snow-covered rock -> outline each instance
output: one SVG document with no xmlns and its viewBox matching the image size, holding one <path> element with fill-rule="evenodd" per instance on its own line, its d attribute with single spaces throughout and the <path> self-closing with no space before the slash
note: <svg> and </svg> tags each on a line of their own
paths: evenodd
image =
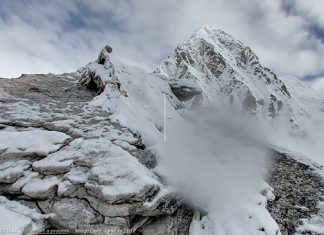
<svg viewBox="0 0 324 235">
<path fill-rule="evenodd" d="M 6 234 L 29 235 L 36 234 L 42 232 L 45 227 L 44 224 L 44 220 L 50 217 L 50 215 L 45 215 L 41 214 L 34 209 L 30 209 L 30 208 L 26 206 L 14 201 L 10 201 L 4 197 L 0 195 L 0 208 L 1 216 L 0 225 L 1 233 Z"/>
<path fill-rule="evenodd" d="M 88 203 L 84 200 L 80 200 L 72 198 L 63 198 L 53 204 L 52 211 L 55 215 L 50 219 L 52 223 L 60 227 L 72 229 L 74 231 L 82 225 L 90 224 L 103 223 L 103 218 L 98 212 L 94 211 Z"/>
<path fill-rule="evenodd" d="M 161 131 L 156 127 L 161 125 L 153 115 L 157 116 L 164 111 L 156 107 L 159 114 L 150 111 L 145 99 L 138 97 L 134 101 L 135 107 L 131 107 L 122 97 L 133 97 L 142 83 L 149 87 L 156 86 L 152 91 L 148 88 L 141 95 L 148 91 L 147 97 L 161 96 L 151 101 L 151 108 L 155 105 L 157 100 L 163 104 L 163 95 L 160 90 L 162 86 L 172 97 L 172 93 L 167 83 L 162 80 L 156 85 L 152 76 L 147 74 L 142 70 L 133 68 L 143 80 L 134 86 L 130 84 L 126 94 L 126 85 L 118 88 L 117 83 L 106 87 L 116 93 L 109 103 L 106 98 L 113 94 L 104 92 L 93 101 L 93 91 L 84 88 L 77 83 L 80 78 L 79 74 L 55 75 L 25 75 L 18 79 L 0 80 L 1 86 L 7 91 L 0 94 L 0 108 L 3 112 L 0 121 L 0 134 L 3 138 L 0 154 L 1 183 L 0 188 L 1 193 L 34 209 L 38 209 L 43 214 L 52 214 L 53 216 L 44 218 L 44 228 L 51 226 L 78 233 L 86 233 L 101 234 L 109 230 L 113 234 L 124 234 L 127 229 L 131 232 L 139 229 L 164 215 L 168 215 L 169 221 L 178 220 L 179 214 L 175 214 L 182 202 L 171 191 L 167 194 L 159 193 L 167 188 L 151 169 L 157 163 L 154 154 L 147 146 L 149 142 L 162 136 Z M 134 120 L 134 129 L 122 126 L 119 117 L 130 107 L 133 112 L 125 120 Z M 13 133 L 23 142 L 15 141 L 10 142 L 5 137 L 7 133 Z M 139 134 L 143 127 L 149 126 L 147 133 L 152 133 L 144 139 Z M 21 226 L 25 225 L 29 228 L 33 221 L 27 220 Z M 147 108 L 147 114 L 138 112 L 136 117 L 132 114 Z M 180 221 L 189 224 L 190 217 Z M 129 83 L 135 74 L 128 74 Z M 21 149 L 21 145 L 26 146 L 26 150 Z M 32 230 L 31 234 L 37 234 L 36 230 Z M 110 109 L 103 108 L 100 102 Z M 146 84 L 149 79 L 152 84 Z M 119 108 L 123 109 L 117 114 Z M 151 117 L 150 121 L 145 117 Z"/>
<path fill-rule="evenodd" d="M 30 168 L 30 162 L 25 160 L 21 160 L 21 161 L 14 162 L 10 161 L 4 163 L 0 165 L 0 182 L 3 183 L 13 183 L 17 181 L 18 179 L 24 175 L 24 171 Z"/>
<path fill-rule="evenodd" d="M 51 152 L 53 152 L 59 149 L 65 141 L 71 138 L 64 133 L 53 131 L 40 130 L 34 129 L 19 130 L 8 128 L 0 131 L 0 152 L 5 153 L 36 153 L 40 154 L 45 155 Z"/>
<path fill-rule="evenodd" d="M 22 191 L 24 194 L 31 198 L 38 199 L 46 199 L 50 197 L 55 194 L 57 186 L 59 180 L 57 177 L 53 176 L 49 176 L 42 179 L 40 178 L 34 178 L 32 179 L 27 183 L 23 186 Z"/>
</svg>

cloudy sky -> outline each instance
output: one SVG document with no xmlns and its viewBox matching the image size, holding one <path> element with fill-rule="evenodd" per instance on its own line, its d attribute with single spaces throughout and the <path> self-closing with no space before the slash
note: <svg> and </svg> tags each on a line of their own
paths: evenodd
<svg viewBox="0 0 324 235">
<path fill-rule="evenodd" d="M 95 59 L 99 50 L 107 43 L 113 47 L 114 52 L 123 62 L 133 65 L 138 65 L 150 72 L 158 65 L 160 61 L 173 51 L 177 44 L 186 40 L 192 32 L 202 25 L 213 25 L 226 31 L 252 48 L 259 56 L 263 64 L 269 67 L 280 75 L 292 75 L 303 79 L 312 80 L 315 87 L 324 87 L 324 0 L 171 0 L 55 0 L 22 0 L 18 1 L 6 0 L 0 0 L 0 77 L 16 77 L 23 73 L 57 73 L 73 71 Z"/>
</svg>

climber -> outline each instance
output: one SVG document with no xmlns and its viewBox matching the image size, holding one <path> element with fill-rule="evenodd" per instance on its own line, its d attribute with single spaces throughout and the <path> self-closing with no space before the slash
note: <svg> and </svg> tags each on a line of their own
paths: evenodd
<svg viewBox="0 0 324 235">
<path fill-rule="evenodd" d="M 112 53 L 112 47 L 108 45 L 107 46 L 106 44 L 105 49 L 108 53 Z"/>
</svg>

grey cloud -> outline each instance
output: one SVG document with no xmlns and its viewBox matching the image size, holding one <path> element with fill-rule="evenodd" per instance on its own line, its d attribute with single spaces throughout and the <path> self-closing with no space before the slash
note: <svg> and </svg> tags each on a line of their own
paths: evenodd
<svg viewBox="0 0 324 235">
<path fill-rule="evenodd" d="M 209 24 L 223 29 L 254 49 L 263 63 L 282 75 L 292 75 L 301 77 L 311 74 L 317 74 L 324 71 L 324 64 L 320 63 L 324 58 L 324 45 L 315 33 L 309 30 L 308 23 L 301 14 L 287 14 L 287 8 L 278 0 L 216 0 L 184 0 L 174 1 L 170 0 L 158 1 L 145 0 L 107 1 L 103 0 L 87 1 L 83 0 L 65 1 L 32 0 L 16 1 L 0 1 L 0 60 L 1 66 L 0 77 L 18 76 L 22 73 L 59 72 L 73 71 L 94 59 L 101 47 L 108 43 L 112 45 L 117 56 L 126 63 L 140 66 L 150 71 L 164 58 L 173 51 L 177 44 L 187 39 L 193 31 L 202 25 Z M 296 6 L 290 1 L 291 8 Z"/>
<path fill-rule="evenodd" d="M 324 18 L 323 14 L 324 8 L 323 2 L 320 0 L 311 0 L 307 1 L 295 0 L 282 0 L 282 7 L 287 14 L 295 16 L 300 17 L 305 21 L 307 25 L 307 29 L 309 30 L 311 34 L 317 38 L 323 43 L 324 41 Z"/>
<path fill-rule="evenodd" d="M 316 89 L 321 89 L 322 92 L 324 92 L 324 77 L 318 77 L 317 79 L 310 82 L 311 86 Z"/>
</svg>

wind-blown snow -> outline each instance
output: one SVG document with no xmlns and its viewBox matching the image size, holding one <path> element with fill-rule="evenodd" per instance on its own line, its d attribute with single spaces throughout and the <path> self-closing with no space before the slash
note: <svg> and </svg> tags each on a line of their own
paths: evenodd
<svg viewBox="0 0 324 235">
<path fill-rule="evenodd" d="M 208 215 L 202 221 L 210 221 L 210 234 L 237 234 L 237 230 L 243 232 L 239 234 L 258 234 L 259 229 L 264 229 L 271 234 L 276 234 L 278 227 L 265 208 L 267 198 L 259 193 L 265 189 L 270 189 L 262 179 L 266 166 L 267 157 L 262 145 L 253 140 L 244 139 L 247 143 L 243 143 L 243 138 L 235 139 L 239 131 L 232 132 L 241 125 L 237 125 L 233 130 L 234 119 L 229 122 L 225 121 L 227 117 L 220 115 L 219 120 L 215 123 L 216 114 L 221 114 L 222 110 L 216 110 L 210 113 L 209 106 L 194 113 L 176 110 L 180 102 L 173 95 L 167 82 L 158 77 L 145 74 L 142 70 L 124 65 L 111 56 L 108 62 L 113 64 L 115 77 L 121 84 L 120 90 L 108 84 L 104 92 L 93 100 L 92 104 L 109 110 L 112 114 L 109 118 L 129 128 L 140 135 L 143 143 L 155 153 L 159 159 L 159 165 L 155 171 L 164 177 L 171 185 L 175 186 L 183 197 L 196 207 L 207 211 Z M 166 97 L 167 138 L 165 144 L 163 138 L 165 129 L 164 124 L 163 101 L 164 93 Z M 106 79 L 111 73 L 111 66 L 107 66 Z M 104 76 L 104 69 L 100 69 L 100 76 Z M 202 113 L 210 114 L 202 118 L 200 117 Z M 103 165 L 99 162 L 99 166 L 104 171 Z M 92 172 L 100 178 L 100 173 Z M 197 234 L 203 234 L 201 228 Z M 90 64 L 90 69 L 100 65 L 95 66 Z"/>
<path fill-rule="evenodd" d="M 168 122 L 167 142 L 159 145 L 160 164 L 156 170 L 165 177 L 169 184 L 173 185 L 183 197 L 196 207 L 208 212 L 208 216 L 200 222 L 194 222 L 191 234 L 215 234 L 219 235 L 232 234 L 250 235 L 259 234 L 262 229 L 268 234 L 276 234 L 279 228 L 265 208 L 267 197 L 271 197 L 272 193 L 263 196 L 259 192 L 267 190 L 271 192 L 270 188 L 262 179 L 266 170 L 268 157 L 260 139 L 252 139 L 257 136 L 249 133 L 248 126 L 259 127 L 256 123 L 245 122 L 246 126 L 241 126 L 244 121 L 240 122 L 231 116 L 227 116 L 218 108 L 207 107 L 185 113 L 183 118 L 173 119 Z"/>
</svg>

